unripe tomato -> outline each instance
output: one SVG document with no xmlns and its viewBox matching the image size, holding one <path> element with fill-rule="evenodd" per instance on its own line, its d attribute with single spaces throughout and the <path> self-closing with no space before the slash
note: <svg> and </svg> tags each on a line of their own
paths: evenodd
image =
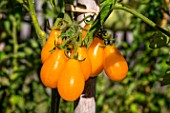
<svg viewBox="0 0 170 113">
<path fill-rule="evenodd" d="M 61 33 L 61 31 L 57 30 L 52 30 L 50 33 L 49 37 L 48 37 L 47 41 L 42 49 L 41 54 L 41 59 L 43 64 L 45 61 L 49 56 L 51 54 L 50 50 L 52 50 L 53 49 L 55 45 L 54 46 L 54 42 L 56 42 L 56 44 L 61 44 L 62 42 L 62 38 L 58 38 L 58 37 Z"/>
<path fill-rule="evenodd" d="M 51 88 L 55 88 L 57 87 L 57 83 L 58 79 L 61 74 L 66 63 L 66 59 L 67 59 L 65 55 L 64 54 L 64 50 L 63 50 L 56 48 L 54 51 L 49 57 L 43 65 L 41 69 L 40 76 L 42 83 L 47 87 Z"/>
<path fill-rule="evenodd" d="M 84 39 L 87 33 L 87 31 L 86 30 L 82 30 L 82 39 Z M 90 29 L 91 25 L 90 24 L 86 24 L 84 27 L 84 28 L 89 29 Z"/>
<path fill-rule="evenodd" d="M 85 77 L 85 81 L 88 79 L 91 73 L 92 69 L 90 58 L 89 58 L 86 47 L 78 47 L 77 51 L 78 53 L 78 59 L 81 60 L 85 58 L 85 60 L 80 62 L 80 63 L 84 77 Z"/>
<path fill-rule="evenodd" d="M 92 66 L 92 72 L 90 76 L 90 77 L 94 77 L 98 75 L 98 74 L 102 72 L 103 68 L 103 48 L 100 46 L 104 45 L 104 42 L 100 39 L 96 37 L 94 38 L 92 43 L 88 49 L 88 55 L 89 55 Z"/>
<path fill-rule="evenodd" d="M 58 81 L 58 91 L 60 95 L 64 100 L 69 101 L 73 101 L 79 98 L 79 97 L 83 91 L 84 89 L 85 82 L 83 74 L 81 68 L 79 61 L 78 61 L 74 59 L 69 59 L 66 64 L 64 68 L 64 70 L 61 75 L 61 76 Z"/>
<path fill-rule="evenodd" d="M 115 81 L 119 81 L 125 78 L 128 72 L 128 65 L 126 61 L 119 51 L 112 45 L 108 45 L 104 48 L 104 52 L 103 56 L 104 55 L 103 59 L 104 63 L 103 62 L 104 66 L 104 70 L 106 74 L 110 79 Z"/>
</svg>

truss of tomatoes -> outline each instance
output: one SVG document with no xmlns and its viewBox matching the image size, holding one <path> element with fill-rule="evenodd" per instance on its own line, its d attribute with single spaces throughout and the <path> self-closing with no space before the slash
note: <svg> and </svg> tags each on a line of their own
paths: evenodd
<svg viewBox="0 0 170 113">
<path fill-rule="evenodd" d="M 111 80 L 115 81 L 119 81 L 123 80 L 126 76 L 128 72 L 128 65 L 126 61 L 119 51 L 112 45 L 105 45 L 103 40 L 97 36 L 93 38 L 93 40 L 91 44 L 88 48 L 88 49 L 84 46 L 79 46 L 77 49 L 78 56 L 75 60 L 74 58 L 69 58 L 65 55 L 65 51 L 66 50 L 57 48 L 52 52 L 50 50 L 55 47 L 54 41 L 58 44 L 62 44 L 62 39 L 57 37 L 62 33 L 58 30 L 51 30 L 51 32 L 48 39 L 41 52 L 41 58 L 43 65 L 41 69 L 40 76 L 42 82 L 46 87 L 53 88 L 57 88 L 60 95 L 64 100 L 69 101 L 73 101 L 79 98 L 83 91 L 84 90 L 85 82 L 90 77 L 94 77 L 101 73 L 103 69 L 104 70 L 106 74 Z M 82 32 L 82 38 L 84 38 L 87 32 L 83 31 Z M 80 61 L 78 59 L 85 59 Z M 105 47 L 102 46 L 104 45 Z"/>
</svg>

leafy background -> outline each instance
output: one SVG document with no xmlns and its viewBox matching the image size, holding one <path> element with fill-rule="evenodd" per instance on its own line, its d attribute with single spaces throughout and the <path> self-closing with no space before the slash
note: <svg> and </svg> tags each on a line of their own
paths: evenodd
<svg viewBox="0 0 170 113">
<path fill-rule="evenodd" d="M 155 31 L 144 23 L 139 19 L 121 11 L 114 11 L 107 20 L 104 26 L 118 36 L 115 44 L 127 60 L 129 67 L 129 71 L 127 76 L 122 82 L 113 82 L 106 77 L 104 73 L 100 74 L 97 78 L 96 91 L 96 109 L 97 113 L 168 113 L 170 110 L 170 85 L 161 86 L 161 81 L 164 76 L 166 71 L 169 67 L 167 63 L 166 63 L 169 58 L 169 50 L 170 46 L 154 49 L 149 48 L 150 38 Z M 36 35 L 35 30 L 32 26 L 31 19 L 27 11 L 18 2 L 11 0 L 3 0 L 0 4 L 0 113 L 26 113 L 24 112 L 32 113 L 46 113 L 50 111 L 51 94 L 51 90 L 43 86 L 39 77 L 39 73 L 42 65 L 40 58 L 41 47 L 37 36 Z M 123 3 L 133 8 L 155 22 L 160 25 L 166 6 L 163 0 L 145 0 L 141 1 L 133 0 L 124 0 Z M 41 1 L 43 10 L 37 10 L 43 18 L 42 19 L 42 27 L 48 32 L 46 29 L 45 20 L 50 18 L 52 22 L 56 17 L 56 15 L 60 9 L 59 7 L 53 9 L 48 6 L 48 1 Z M 68 113 L 71 108 L 71 103 L 61 100 L 59 112 L 64 113 Z M 25 24 L 29 26 L 29 29 L 24 27 Z M 39 5 L 35 3 L 37 7 Z"/>
</svg>

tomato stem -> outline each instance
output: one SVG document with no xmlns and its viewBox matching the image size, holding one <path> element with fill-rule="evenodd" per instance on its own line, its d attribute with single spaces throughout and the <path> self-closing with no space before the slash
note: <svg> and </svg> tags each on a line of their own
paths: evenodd
<svg viewBox="0 0 170 113">
<path fill-rule="evenodd" d="M 28 0 L 29 12 L 31 16 L 33 24 L 35 28 L 37 34 L 41 41 L 41 45 L 43 46 L 44 45 L 46 40 L 45 41 L 46 35 L 45 31 L 44 31 L 41 29 L 39 24 L 38 21 L 34 6 L 34 0 Z"/>
<path fill-rule="evenodd" d="M 18 26 L 17 22 L 18 23 L 16 18 L 14 17 L 10 19 L 12 23 L 12 27 L 11 34 L 10 34 L 12 38 L 13 44 L 12 42 L 13 46 L 13 51 L 12 55 L 13 53 L 12 57 L 13 55 L 12 63 L 13 67 L 12 65 L 12 74 L 13 72 L 12 76 L 9 77 L 12 79 L 13 79 L 17 77 L 18 75 L 19 74 L 15 73 L 19 66 L 17 61 L 18 57 L 17 53 L 18 53 L 19 46 L 17 38 L 17 24 Z"/>
<path fill-rule="evenodd" d="M 58 113 L 59 112 L 59 108 L 60 96 L 56 88 L 54 89 L 52 89 L 52 94 L 51 98 L 52 96 L 51 101 L 51 113 Z"/>
<path fill-rule="evenodd" d="M 74 113 L 74 102 L 72 102 L 71 105 L 71 113 Z"/>
<path fill-rule="evenodd" d="M 64 55 L 69 59 L 71 59 L 71 57 L 65 52 L 67 51 L 64 51 Z"/>
<path fill-rule="evenodd" d="M 80 29 L 86 31 L 90 30 L 86 28 L 83 28 L 83 27 L 79 25 Z"/>
<path fill-rule="evenodd" d="M 159 26 L 155 23 L 149 19 L 145 16 L 140 13 L 139 13 L 136 11 L 127 7 L 123 6 L 119 4 L 115 4 L 117 5 L 114 5 L 114 9 L 118 9 L 126 11 L 141 19 L 143 21 L 155 29 L 160 31 L 170 37 L 170 32 L 169 32 L 165 29 Z"/>
<path fill-rule="evenodd" d="M 80 23 L 85 22 L 87 24 L 89 24 L 93 22 L 94 20 L 94 15 L 90 15 L 86 16 L 85 15 L 84 13 L 84 18 L 77 23 L 80 24 Z M 89 17 L 90 19 L 88 22 L 86 21 Z"/>
<path fill-rule="evenodd" d="M 62 18 L 57 18 L 55 22 L 53 27 L 50 29 L 55 29 L 59 30 L 62 25 L 61 26 L 62 22 Z"/>
</svg>

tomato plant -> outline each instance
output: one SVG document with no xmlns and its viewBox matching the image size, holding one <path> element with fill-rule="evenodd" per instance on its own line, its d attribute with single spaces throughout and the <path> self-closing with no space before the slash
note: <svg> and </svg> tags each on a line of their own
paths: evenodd
<svg viewBox="0 0 170 113">
<path fill-rule="evenodd" d="M 0 34 L 0 73 L 2 81 L 0 81 L 1 90 L 0 96 L 2 112 L 35 112 L 42 108 L 41 105 L 45 106 L 44 109 L 49 110 L 49 96 L 52 97 L 51 101 L 52 103 L 51 112 L 56 112 L 57 107 L 56 104 L 59 105 L 56 100 L 57 90 L 63 99 L 61 99 L 62 105 L 67 102 L 62 100 L 73 101 L 80 97 L 75 103 L 79 103 L 75 107 L 76 110 L 82 108 L 78 106 L 86 105 L 83 110 L 87 110 L 97 105 L 97 112 L 159 112 L 164 112 L 169 111 L 168 107 L 169 103 L 168 88 L 162 89 L 161 85 L 165 85 L 169 84 L 170 77 L 169 72 L 169 54 L 170 30 L 168 27 L 169 19 L 169 0 L 154 0 L 140 1 L 104 0 L 100 2 L 94 2 L 94 0 L 88 2 L 78 3 L 84 0 L 77 0 L 73 6 L 73 0 L 67 1 L 51 0 L 43 1 L 42 10 L 34 7 L 41 4 L 42 0 L 15 0 L 12 5 L 9 0 L 3 0 L 0 4 Z M 115 36 L 115 44 L 119 49 L 115 48 L 112 44 L 105 46 L 103 42 L 107 40 L 107 37 L 102 37 L 99 29 L 105 29 L 105 26 L 116 33 L 124 31 L 122 38 Z M 89 17 L 95 17 L 90 24 L 86 24 L 86 19 L 89 20 L 87 14 L 93 14 Z M 44 22 L 42 26 L 37 14 L 40 12 L 44 18 Z M 31 28 L 32 24 L 35 29 L 22 28 L 25 22 Z M 103 69 L 107 76 L 99 75 Z M 48 37 L 46 26 L 51 31 Z M 60 112 L 71 112 L 69 108 Z M 85 22 L 86 26 L 80 26 L 81 22 Z M 89 100 L 94 101 L 93 105 L 89 104 Z M 45 88 L 52 88 L 52 93 Z M 86 5 L 92 1 L 94 5 Z M 78 20 L 82 13 L 82 20 Z M 30 36 L 25 35 L 31 31 Z M 48 25 L 48 19 L 52 26 Z M 42 45 L 42 50 L 40 56 L 40 49 Z M 40 65 L 42 65 L 40 73 L 39 72 Z M 98 98 L 95 98 L 95 91 Z M 129 37 L 129 33 L 134 36 Z M 56 84 L 60 84 L 58 89 Z M 126 16 L 127 12 L 131 15 Z M 110 17 L 107 23 L 106 19 Z M 97 82 L 97 88 L 94 87 Z M 26 33 L 22 31 L 26 29 Z M 43 110 L 39 112 L 47 112 Z M 91 113 L 93 111 L 85 111 Z M 85 46 L 82 47 L 83 42 Z M 128 61 L 129 66 L 126 65 Z M 82 99 L 84 103 L 82 105 Z M 47 35 L 48 38 L 46 42 Z M 112 82 L 112 80 L 117 82 Z"/>
</svg>

